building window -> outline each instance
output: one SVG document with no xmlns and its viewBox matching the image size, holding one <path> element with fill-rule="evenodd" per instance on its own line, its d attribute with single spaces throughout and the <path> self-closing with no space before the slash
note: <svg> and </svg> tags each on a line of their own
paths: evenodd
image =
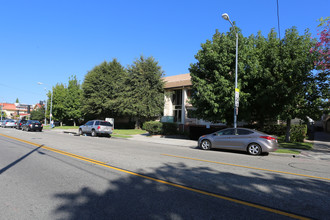
<svg viewBox="0 0 330 220">
<path fill-rule="evenodd" d="M 174 90 L 173 92 L 172 99 L 173 109 L 174 122 L 181 122 L 182 120 L 182 90 Z"/>
<path fill-rule="evenodd" d="M 174 122 L 181 122 L 182 120 L 182 116 L 181 118 L 182 114 L 182 110 L 180 106 L 175 106 L 175 108 L 173 112 L 174 118 Z"/>
<path fill-rule="evenodd" d="M 182 90 L 175 90 L 172 92 L 174 92 L 172 97 L 172 101 L 173 105 L 182 105 Z"/>
</svg>

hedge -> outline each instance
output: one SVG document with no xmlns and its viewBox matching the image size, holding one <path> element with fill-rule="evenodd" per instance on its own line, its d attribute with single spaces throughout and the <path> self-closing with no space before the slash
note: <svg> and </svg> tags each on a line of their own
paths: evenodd
<svg viewBox="0 0 330 220">
<path fill-rule="evenodd" d="M 293 142 L 303 142 L 305 138 L 307 135 L 307 125 L 292 125 L 291 127 L 290 140 Z"/>
<path fill-rule="evenodd" d="M 260 126 L 256 125 L 251 125 L 247 126 L 243 126 L 245 127 L 257 130 L 271 135 L 282 136 L 286 135 L 286 125 L 267 125 L 262 128 Z M 291 125 L 290 138 L 291 141 L 294 142 L 303 142 L 307 135 L 307 125 Z"/>
<path fill-rule="evenodd" d="M 162 128 L 162 134 L 165 135 L 174 135 L 178 134 L 178 124 L 174 123 L 170 123 L 166 122 L 166 124 L 164 121 Z"/>
<path fill-rule="evenodd" d="M 148 121 L 150 122 L 145 122 L 143 125 L 143 129 L 149 132 L 150 136 L 151 135 L 161 134 L 162 132 L 162 126 L 163 126 L 161 122 L 155 121 Z"/>
<path fill-rule="evenodd" d="M 149 132 L 149 134 L 154 135 L 158 134 L 165 135 L 173 135 L 178 134 L 178 125 L 175 123 L 164 123 L 156 121 L 148 121 L 150 122 L 145 122 L 143 125 L 143 129 Z"/>
</svg>

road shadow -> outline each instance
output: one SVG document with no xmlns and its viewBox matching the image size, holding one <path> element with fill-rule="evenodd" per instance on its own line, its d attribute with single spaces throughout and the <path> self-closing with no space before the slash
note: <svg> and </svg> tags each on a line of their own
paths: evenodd
<svg viewBox="0 0 330 220">
<path fill-rule="evenodd" d="M 225 200 L 228 198 L 260 205 L 304 216 L 320 219 L 326 219 L 329 215 L 330 183 L 319 179 L 305 178 L 268 172 L 262 172 L 246 169 L 245 174 L 236 174 L 224 171 L 226 166 L 207 167 L 203 166 L 188 167 L 183 163 L 167 163 L 160 167 L 148 172 L 140 170 L 141 175 L 189 187 L 189 190 L 151 180 L 147 178 L 135 175 L 112 175 L 112 178 L 106 176 L 108 188 L 101 192 L 92 186 L 86 186 L 75 192 L 62 192 L 54 195 L 55 200 L 60 200 L 60 204 L 54 212 L 56 219 L 82 220 L 87 219 L 96 219 L 100 220 L 107 219 L 286 219 L 285 216 Z M 200 192 L 213 193 L 224 197 L 216 198 L 209 194 L 207 195 L 200 193 Z"/>
<path fill-rule="evenodd" d="M 38 154 L 45 154 L 38 150 L 44 145 L 40 145 L 40 146 L 32 150 L 28 153 L 24 155 L 18 159 L 9 164 L 5 167 L 1 169 L 0 170 L 0 175 L 4 173 L 6 171 L 14 166 L 29 156 L 33 153 L 37 151 L 38 152 L 40 153 Z"/>
</svg>

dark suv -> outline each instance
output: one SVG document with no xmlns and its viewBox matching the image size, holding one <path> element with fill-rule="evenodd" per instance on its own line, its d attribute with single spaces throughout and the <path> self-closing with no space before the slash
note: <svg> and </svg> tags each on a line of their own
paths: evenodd
<svg viewBox="0 0 330 220">
<path fill-rule="evenodd" d="M 85 124 L 79 127 L 79 131 L 78 129 L 79 135 L 88 134 L 90 134 L 94 137 L 98 135 L 104 135 L 109 136 L 112 134 L 113 130 L 114 129 L 112 124 L 110 122 L 102 120 L 91 120 L 93 121 L 89 121 Z"/>
</svg>

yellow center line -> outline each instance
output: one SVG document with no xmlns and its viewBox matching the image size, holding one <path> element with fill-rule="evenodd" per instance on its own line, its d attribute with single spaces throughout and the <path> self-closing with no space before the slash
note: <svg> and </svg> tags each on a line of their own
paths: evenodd
<svg viewBox="0 0 330 220">
<path fill-rule="evenodd" d="M 293 175 L 306 177 L 313 178 L 317 179 L 330 180 L 330 178 L 319 177 L 315 176 L 300 174 L 288 172 L 282 171 L 273 170 L 260 168 L 255 167 L 251 167 L 242 165 L 233 164 L 220 162 L 212 161 L 201 159 L 185 157 L 181 156 L 166 154 L 162 154 L 160 155 L 171 157 L 186 159 L 190 160 L 199 161 L 210 163 L 220 164 L 222 165 L 233 166 L 238 167 L 251 169 L 258 170 L 266 171 L 271 172 L 279 173 Z"/>
<path fill-rule="evenodd" d="M 256 204 L 247 202 L 221 195 L 200 190 L 170 182 L 151 177 L 137 173 L 129 171 L 119 168 L 108 165 L 106 163 L 95 160 L 70 153 L 53 148 L 38 144 L 17 138 L 5 135 L 0 133 L 0 136 L 3 136 L 12 139 L 38 147 L 54 152 L 71 157 L 89 162 L 95 164 L 112 169 L 117 171 L 136 176 L 154 181 L 160 183 L 164 184 L 178 188 L 190 191 L 209 196 L 232 202 L 243 205 L 255 208 L 266 211 L 285 216 L 290 217 L 295 219 L 306 220 L 311 219 L 309 218 L 290 213 L 271 208 Z M 170 155 L 165 155 L 168 156 Z"/>
</svg>

